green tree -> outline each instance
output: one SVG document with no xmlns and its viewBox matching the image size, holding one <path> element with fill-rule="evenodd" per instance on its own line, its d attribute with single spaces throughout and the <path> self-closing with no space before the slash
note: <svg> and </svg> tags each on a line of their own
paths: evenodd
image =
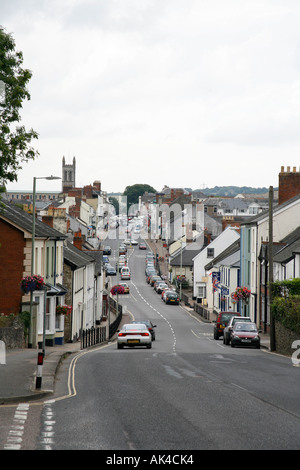
<svg viewBox="0 0 300 470">
<path fill-rule="evenodd" d="M 30 100 L 30 95 L 26 86 L 33 75 L 30 71 L 22 68 L 23 60 L 23 53 L 15 50 L 15 42 L 12 35 L 8 34 L 0 26 L 0 179 L 4 185 L 8 181 L 12 182 L 17 180 L 17 173 L 22 168 L 21 163 L 34 159 L 39 153 L 31 147 L 31 139 L 38 139 L 38 134 L 32 129 L 26 130 L 24 126 L 18 124 L 21 120 L 20 111 L 24 100 Z"/>
<path fill-rule="evenodd" d="M 113 207 L 114 206 L 116 213 L 117 216 L 119 213 L 119 202 L 115 197 L 111 196 L 109 198 L 110 205 L 111 203 Z"/>
<path fill-rule="evenodd" d="M 136 184 L 131 186 L 127 186 L 124 191 L 123 196 L 127 196 L 127 206 L 129 207 L 133 204 L 137 204 L 139 201 L 139 196 L 143 196 L 142 195 L 147 192 L 150 193 L 155 193 L 157 192 L 154 188 L 149 185 L 145 184 Z"/>
</svg>

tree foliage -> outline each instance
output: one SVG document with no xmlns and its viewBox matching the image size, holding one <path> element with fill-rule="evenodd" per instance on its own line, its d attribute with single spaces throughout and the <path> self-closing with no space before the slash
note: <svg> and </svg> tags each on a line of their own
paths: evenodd
<svg viewBox="0 0 300 470">
<path fill-rule="evenodd" d="M 145 184 L 134 184 L 136 185 L 128 186 L 126 187 L 124 192 L 123 195 L 128 197 L 127 198 L 127 203 L 128 207 L 139 202 L 139 196 L 141 196 L 147 192 L 151 193 L 155 193 L 157 192 L 154 188 L 149 185 Z"/>
<path fill-rule="evenodd" d="M 23 53 L 15 50 L 15 42 L 12 36 L 8 34 L 0 26 L 0 177 L 3 185 L 8 181 L 16 181 L 18 171 L 22 168 L 21 163 L 34 159 L 39 153 L 31 147 L 31 139 L 38 139 L 38 134 L 32 129 L 26 131 L 25 126 L 17 124 L 21 121 L 20 111 L 24 100 L 30 100 L 30 96 L 27 85 L 33 74 L 27 69 L 22 68 L 23 60 Z"/>
</svg>

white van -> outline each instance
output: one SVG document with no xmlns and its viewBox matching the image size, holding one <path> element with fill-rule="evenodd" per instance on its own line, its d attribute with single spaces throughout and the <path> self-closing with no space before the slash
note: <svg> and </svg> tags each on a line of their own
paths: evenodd
<svg viewBox="0 0 300 470">
<path fill-rule="evenodd" d="M 121 277 L 122 281 L 124 279 L 130 279 L 131 274 L 130 271 L 129 267 L 123 267 L 121 270 Z"/>
</svg>

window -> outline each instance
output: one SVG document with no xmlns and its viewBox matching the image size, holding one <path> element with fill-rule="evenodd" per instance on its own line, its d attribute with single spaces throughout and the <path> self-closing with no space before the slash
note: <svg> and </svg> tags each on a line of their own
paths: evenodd
<svg viewBox="0 0 300 470">
<path fill-rule="evenodd" d="M 207 248 L 207 257 L 209 258 L 213 258 L 214 256 L 214 248 Z"/>
<path fill-rule="evenodd" d="M 206 298 L 206 286 L 198 286 L 198 297 L 201 298 Z"/>
</svg>

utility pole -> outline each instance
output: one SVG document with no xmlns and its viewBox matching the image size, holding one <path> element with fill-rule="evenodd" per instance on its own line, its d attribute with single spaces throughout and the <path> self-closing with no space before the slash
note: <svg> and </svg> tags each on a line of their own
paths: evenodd
<svg viewBox="0 0 300 470">
<path fill-rule="evenodd" d="M 272 299 L 272 295 L 273 273 L 273 186 L 269 186 L 269 236 L 268 253 L 269 275 L 269 299 L 270 321 L 270 347 L 271 351 L 276 351 L 275 334 L 275 325 L 272 311 L 271 307 Z"/>
</svg>

